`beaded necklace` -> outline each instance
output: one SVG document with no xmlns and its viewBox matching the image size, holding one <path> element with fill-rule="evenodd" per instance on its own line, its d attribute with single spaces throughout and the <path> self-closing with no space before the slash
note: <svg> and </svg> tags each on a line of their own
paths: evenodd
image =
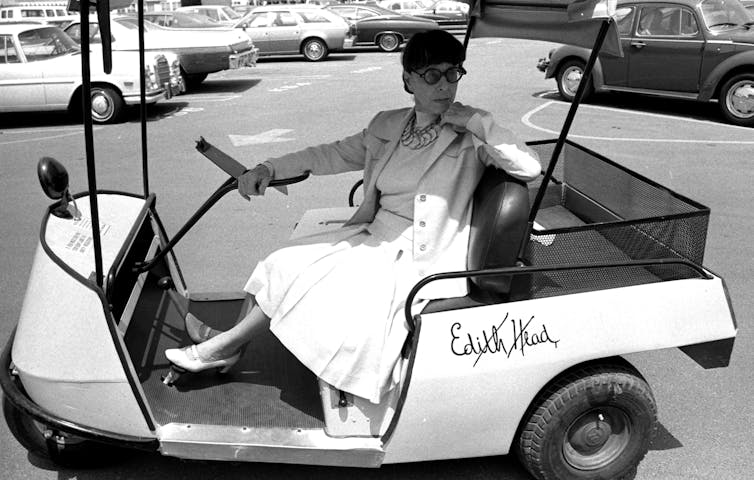
<svg viewBox="0 0 754 480">
<path fill-rule="evenodd" d="M 439 128 L 438 123 L 439 119 L 428 125 L 423 127 L 416 127 L 416 116 L 413 116 L 410 122 L 408 122 L 401 135 L 401 144 L 413 150 L 417 150 L 425 147 L 433 143 L 437 139 Z"/>
</svg>

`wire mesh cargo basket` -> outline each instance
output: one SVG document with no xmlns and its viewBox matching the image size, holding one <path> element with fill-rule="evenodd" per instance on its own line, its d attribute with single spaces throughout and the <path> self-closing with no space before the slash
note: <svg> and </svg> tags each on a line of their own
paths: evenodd
<svg viewBox="0 0 754 480">
<path fill-rule="evenodd" d="M 532 279 L 540 294 L 550 286 L 564 287 L 568 284 L 567 290 L 628 285 L 682 278 L 699 277 L 699 271 L 688 264 L 702 265 L 710 212 L 708 208 L 669 189 L 569 140 L 564 146 L 539 209 L 527 247 L 526 256 L 530 265 L 554 267 L 579 264 L 606 265 L 610 267 L 558 272 L 557 268 L 545 275 Z M 556 140 L 548 140 L 529 144 L 538 152 L 544 164 L 550 159 Z M 636 261 L 651 261 L 637 267 Z M 538 189 L 531 188 L 532 200 Z"/>
</svg>

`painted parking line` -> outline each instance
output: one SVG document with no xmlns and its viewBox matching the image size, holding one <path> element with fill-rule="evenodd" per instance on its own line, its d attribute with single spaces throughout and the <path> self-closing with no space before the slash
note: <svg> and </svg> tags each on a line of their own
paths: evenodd
<svg viewBox="0 0 754 480">
<path fill-rule="evenodd" d="M 723 140 L 714 138 L 708 139 L 655 138 L 651 137 L 626 137 L 602 135 L 584 135 L 569 133 L 569 138 L 575 138 L 593 140 L 632 142 L 680 143 L 693 144 L 713 144 L 754 145 L 754 141 L 746 140 Z M 627 114 L 689 123 L 709 128 L 710 127 L 721 128 L 727 131 L 734 131 L 751 132 L 752 128 L 722 124 L 710 121 L 684 118 L 670 115 L 645 112 L 621 108 L 587 105 L 581 104 L 580 108 L 583 116 L 584 110 L 589 111 L 617 112 L 623 115 Z M 553 135 L 559 135 L 560 131 L 553 130 L 537 124 L 534 119 L 535 115 L 550 107 L 568 109 L 571 104 L 566 102 L 550 100 L 526 113 L 521 119 L 522 123 L 534 129 Z"/>
<path fill-rule="evenodd" d="M 0 145 L 4 145 L 24 143 L 29 143 L 55 139 L 72 136 L 83 135 L 84 132 L 83 127 L 63 127 L 61 128 L 38 129 L 26 130 L 0 130 L 0 135 L 4 136 L 19 135 L 32 135 L 34 137 L 11 140 L 4 140 L 0 141 Z M 104 127 L 94 127 L 95 131 Z M 61 133 L 52 133 L 54 132 L 63 132 Z"/>
<path fill-rule="evenodd" d="M 241 98 L 241 95 L 223 95 L 201 94 L 191 94 L 187 95 L 183 95 L 174 97 L 169 100 L 161 102 L 159 103 L 171 103 L 184 102 L 187 100 L 202 102 L 225 102 L 239 98 Z"/>
</svg>

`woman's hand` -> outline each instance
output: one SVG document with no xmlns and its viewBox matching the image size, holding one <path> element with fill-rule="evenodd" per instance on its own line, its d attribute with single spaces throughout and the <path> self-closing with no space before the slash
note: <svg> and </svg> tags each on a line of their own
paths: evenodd
<svg viewBox="0 0 754 480">
<path fill-rule="evenodd" d="M 260 164 L 242 175 L 238 179 L 238 188 L 239 194 L 247 200 L 250 200 L 250 195 L 263 195 L 266 189 L 273 178 L 269 169 L 264 164 Z"/>
<path fill-rule="evenodd" d="M 458 132 L 465 132 L 468 128 L 468 123 L 476 112 L 476 110 L 472 107 L 464 105 L 459 102 L 453 102 L 450 106 L 442 115 L 440 123 L 449 125 Z"/>
</svg>

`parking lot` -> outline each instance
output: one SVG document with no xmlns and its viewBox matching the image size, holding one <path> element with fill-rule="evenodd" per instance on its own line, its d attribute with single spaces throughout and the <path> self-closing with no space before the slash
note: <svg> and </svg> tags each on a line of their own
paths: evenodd
<svg viewBox="0 0 754 480">
<path fill-rule="evenodd" d="M 748 320 L 753 313 L 751 268 L 754 215 L 749 207 L 754 130 L 725 124 L 714 105 L 619 95 L 599 95 L 581 108 L 570 138 L 712 209 L 704 264 L 726 280 L 740 328 L 730 368 L 705 371 L 677 350 L 629 356 L 654 388 L 662 427 L 647 457 L 640 466 L 637 479 L 749 479 L 754 448 L 751 364 L 754 357 Z M 201 136 L 249 166 L 276 155 L 359 132 L 377 111 L 409 105 L 410 98 L 402 89 L 399 53 L 384 53 L 366 47 L 312 64 L 296 57 L 262 59 L 257 67 L 213 74 L 196 90 L 149 107 L 149 186 L 157 195 L 157 208 L 168 232 L 173 234 L 225 179 L 224 174 L 194 150 L 194 142 Z M 4 196 L 0 290 L 0 341 L 6 343 L 20 311 L 43 210 L 49 202 L 40 191 L 35 164 L 42 155 L 55 157 L 68 167 L 74 193 L 87 188 L 82 127 L 65 114 L 0 114 L 0 147 L 3 166 L 0 183 Z M 330 178 L 314 178 L 290 188 L 288 196 L 274 192 L 248 203 L 234 193 L 221 200 L 178 245 L 177 254 L 188 285 L 193 292 L 240 290 L 255 262 L 278 246 L 307 208 L 346 205 L 348 191 L 359 175 L 348 174 Z M 186 462 L 138 453 L 124 458 L 120 464 L 93 470 L 61 470 L 41 459 L 28 456 L 3 424 L 0 428 L 1 461 L 9 478 L 59 479 L 174 478 L 445 478 L 522 480 L 528 478 L 512 456 L 387 466 L 375 471 L 288 466 Z M 476 39 L 471 42 L 458 100 L 492 112 L 498 120 L 527 140 L 556 138 L 569 106 L 558 98 L 554 84 L 535 69 L 537 59 L 547 54 L 552 44 L 514 40 Z M 123 124 L 95 127 L 98 188 L 142 192 L 138 112 L 135 108 Z"/>
</svg>

